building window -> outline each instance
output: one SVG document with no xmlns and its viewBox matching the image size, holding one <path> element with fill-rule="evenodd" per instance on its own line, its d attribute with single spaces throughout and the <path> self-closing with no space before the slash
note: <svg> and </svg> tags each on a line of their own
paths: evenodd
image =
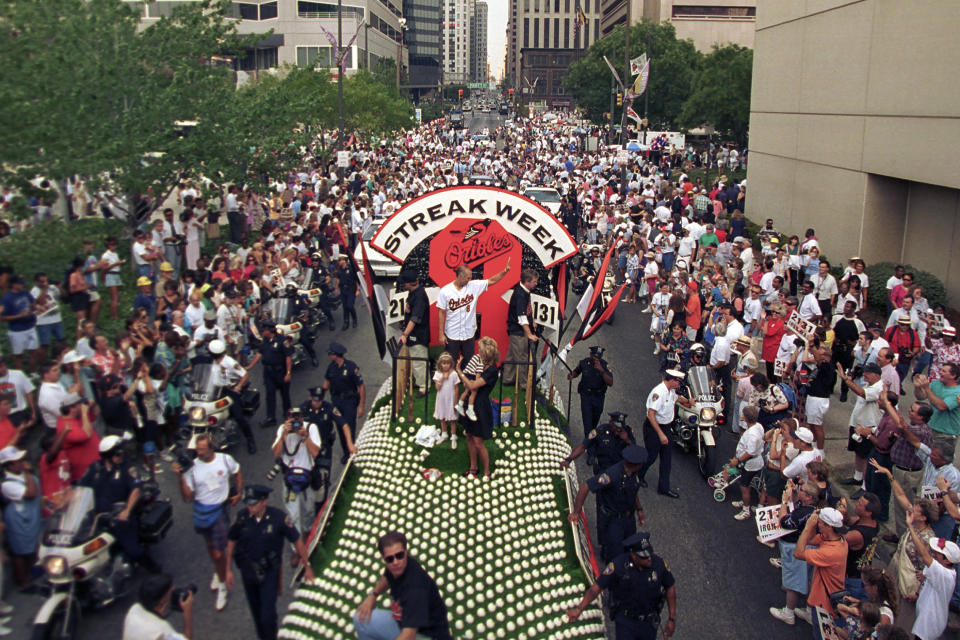
<svg viewBox="0 0 960 640">
<path fill-rule="evenodd" d="M 564 22 L 564 48 L 570 48 L 570 19 L 565 17 Z"/>
<path fill-rule="evenodd" d="M 590 0 L 583 0 L 583 9 L 584 13 L 590 13 Z M 599 2 L 601 0 L 597 0 L 599 4 Z"/>
<path fill-rule="evenodd" d="M 237 59 L 236 64 L 236 70 L 249 71 L 257 69 L 276 68 L 278 65 L 278 48 L 275 47 L 252 50 L 246 50 L 242 56 Z"/>
<path fill-rule="evenodd" d="M 274 1 L 261 4 L 260 7 L 260 20 L 266 20 L 278 18 L 278 3 Z"/>
<path fill-rule="evenodd" d="M 235 12 L 235 17 L 245 20 L 250 20 L 255 21 L 259 19 L 258 5 L 254 4 L 234 2 L 231 7 Z"/>
<path fill-rule="evenodd" d="M 744 6 L 714 6 L 692 5 L 674 5 L 672 8 L 672 18 L 681 18 L 718 19 L 755 19 L 756 15 L 756 8 Z"/>
<path fill-rule="evenodd" d="M 523 43 L 523 47 L 528 49 L 529 45 L 529 18 L 524 18 L 524 26 Z"/>
<path fill-rule="evenodd" d="M 335 61 L 333 58 L 332 47 L 328 46 L 298 46 L 296 58 L 298 66 L 316 66 L 322 68 L 330 68 L 335 66 Z M 352 47 L 346 51 L 345 64 L 345 69 L 354 69 L 353 52 Z"/>
<path fill-rule="evenodd" d="M 565 0 L 564 9 L 564 13 L 569 13 L 570 11 L 570 0 Z"/>
<path fill-rule="evenodd" d="M 594 29 L 594 40 L 595 42 L 600 39 L 600 19 L 593 19 Z"/>
<path fill-rule="evenodd" d="M 544 46 L 549 48 L 550 34 L 550 22 L 551 22 L 549 18 L 545 18 L 543 21 L 544 25 Z"/>
<path fill-rule="evenodd" d="M 559 48 L 560 46 L 559 34 L 560 26 L 560 18 L 554 18 L 554 48 Z"/>
<path fill-rule="evenodd" d="M 534 37 L 533 46 L 535 48 L 539 48 L 539 44 L 540 28 L 539 26 L 540 20 L 539 18 L 534 18 L 533 33 L 533 39 Z"/>
<path fill-rule="evenodd" d="M 303 18 L 328 18 L 337 16 L 337 3 L 312 2 L 300 0 L 298 3 L 298 17 Z M 362 22 L 364 19 L 364 11 L 363 7 L 351 6 L 342 6 L 342 15 L 345 17 L 353 16 L 358 21 Z"/>
</svg>

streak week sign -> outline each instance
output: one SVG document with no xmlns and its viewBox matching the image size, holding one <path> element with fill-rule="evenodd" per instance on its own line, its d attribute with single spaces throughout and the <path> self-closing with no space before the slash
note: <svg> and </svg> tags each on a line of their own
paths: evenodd
<svg viewBox="0 0 960 640">
<path fill-rule="evenodd" d="M 502 356 L 506 357 L 508 341 L 506 326 L 509 292 L 518 283 L 522 268 L 533 268 L 541 273 L 538 300 L 537 312 L 544 315 L 542 323 L 554 329 L 559 319 L 555 301 L 552 307 L 546 304 L 555 300 L 546 275 L 548 269 L 575 254 L 577 250 L 576 243 L 559 220 L 534 201 L 507 190 L 482 186 L 463 186 L 437 190 L 409 202 L 381 224 L 370 244 L 371 250 L 378 251 L 418 273 L 431 301 L 431 344 L 439 344 L 440 334 L 436 305 L 437 291 L 454 280 L 457 268 L 464 265 L 471 269 L 475 279 L 487 279 L 503 270 L 509 261 L 511 268 L 505 277 L 482 293 L 477 302 L 476 311 L 480 319 L 479 333 L 496 339 Z"/>
</svg>

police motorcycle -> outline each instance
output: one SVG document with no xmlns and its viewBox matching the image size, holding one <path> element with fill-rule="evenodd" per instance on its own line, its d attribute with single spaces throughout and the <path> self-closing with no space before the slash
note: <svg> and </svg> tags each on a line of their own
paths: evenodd
<svg viewBox="0 0 960 640">
<path fill-rule="evenodd" d="M 94 513 L 94 489 L 79 486 L 72 488 L 67 504 L 50 520 L 39 549 L 37 565 L 43 569 L 49 595 L 33 619 L 33 640 L 48 639 L 68 640 L 75 637 L 82 612 L 105 607 L 133 592 L 134 565 L 120 552 L 118 542 L 109 527 L 125 505 L 117 503 L 112 513 Z M 172 507 L 168 499 L 158 499 L 159 489 L 154 481 L 143 482 L 141 498 L 135 508 L 139 521 L 139 538 L 142 545 L 157 544 L 172 527 Z"/>
<path fill-rule="evenodd" d="M 296 311 L 296 297 L 301 293 L 295 284 L 287 284 L 282 295 L 270 299 L 262 305 L 260 321 L 269 321 L 275 323 L 277 334 L 283 337 L 284 341 L 293 351 L 292 361 L 295 367 L 307 359 L 307 353 L 300 341 L 302 332 L 312 331 L 313 328 L 309 310 Z"/>
<path fill-rule="evenodd" d="M 692 405 L 688 408 L 677 402 L 677 414 L 672 426 L 675 441 L 685 452 L 696 454 L 699 471 L 707 479 L 716 473 L 717 458 L 718 454 L 716 448 L 718 425 L 723 419 L 723 395 L 722 388 L 711 368 L 700 364 L 695 364 L 687 370 L 683 388 L 680 393 L 690 399 Z"/>
<path fill-rule="evenodd" d="M 216 384 L 215 368 L 217 364 L 194 364 L 187 380 L 187 391 L 185 395 L 183 413 L 186 418 L 186 423 L 181 429 L 181 440 L 185 441 L 188 450 L 195 450 L 197 436 L 209 435 L 219 451 L 225 451 L 240 442 L 239 427 L 229 413 L 234 399 L 227 394 L 224 388 Z"/>
<path fill-rule="evenodd" d="M 340 307 L 341 301 L 333 274 L 333 266 L 326 267 L 322 264 L 320 253 L 314 253 L 312 260 L 312 266 L 305 267 L 303 281 L 300 288 L 300 295 L 307 299 L 313 312 L 314 326 L 318 327 L 326 324 L 332 331 L 335 327 L 333 312 Z"/>
</svg>

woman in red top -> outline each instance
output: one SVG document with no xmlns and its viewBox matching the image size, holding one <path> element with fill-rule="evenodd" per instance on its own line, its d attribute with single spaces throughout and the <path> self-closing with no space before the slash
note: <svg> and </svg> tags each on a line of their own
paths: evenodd
<svg viewBox="0 0 960 640">
<path fill-rule="evenodd" d="M 70 463 L 64 450 L 65 439 L 69 431 L 63 430 L 56 433 L 46 433 L 41 442 L 41 447 L 44 452 L 39 461 L 40 476 L 43 499 L 43 515 L 49 515 L 63 507 L 66 503 L 69 492 L 71 476 L 70 471 Z"/>
<path fill-rule="evenodd" d="M 75 484 L 84 474 L 89 466 L 95 461 L 99 459 L 99 449 L 100 437 L 92 428 L 95 409 L 92 405 L 88 410 L 83 403 L 81 398 L 75 394 L 71 394 L 65 398 L 61 407 L 62 416 L 58 419 L 56 428 L 58 436 L 62 431 L 68 431 L 64 437 L 64 451 L 70 465 L 70 481 Z"/>
<path fill-rule="evenodd" d="M 24 422 L 20 427 L 16 427 L 9 418 L 12 408 L 12 396 L 8 395 L 0 396 L 0 449 L 10 446 L 19 446 L 20 442 L 26 434 L 27 429 L 33 424 L 29 421 Z"/>
<path fill-rule="evenodd" d="M 766 363 L 767 377 L 772 381 L 776 381 L 780 378 L 774 375 L 774 364 L 781 340 L 786 330 L 782 306 L 774 305 L 768 309 L 765 320 L 760 326 L 763 334 L 762 345 L 762 360 Z"/>
</svg>

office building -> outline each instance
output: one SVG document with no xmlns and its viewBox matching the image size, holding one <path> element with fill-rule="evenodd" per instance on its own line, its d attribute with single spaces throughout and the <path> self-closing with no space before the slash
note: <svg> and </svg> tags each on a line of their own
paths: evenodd
<svg viewBox="0 0 960 640">
<path fill-rule="evenodd" d="M 468 0 L 443 0 L 444 17 L 443 22 L 443 67 L 445 84 L 466 84 L 470 82 L 471 72 L 471 26 L 473 19 L 475 1 Z"/>
<path fill-rule="evenodd" d="M 631 22 L 635 23 L 644 19 L 655 22 L 669 22 L 675 27 L 678 39 L 691 39 L 699 51 L 708 52 L 716 45 L 736 44 L 753 48 L 757 0 L 697 0 L 696 4 L 678 3 L 668 0 L 601 0 L 601 35 L 608 35 L 615 26 L 625 23 L 629 4 Z"/>
<path fill-rule="evenodd" d="M 442 61 L 442 0 L 403 0 L 403 15 L 407 20 L 404 41 L 408 51 L 409 61 L 408 70 L 409 84 L 414 88 L 426 89 L 438 87 L 441 81 Z"/>
<path fill-rule="evenodd" d="M 248 0 L 231 4 L 232 16 L 238 19 L 238 32 L 243 35 L 264 33 L 264 39 L 237 61 L 238 82 L 263 70 L 275 68 L 286 63 L 302 66 L 317 63 L 325 67 L 334 67 L 333 46 L 325 32 L 336 41 L 338 25 L 336 0 L 321 2 L 298 0 Z M 361 68 L 372 67 L 382 58 L 396 59 L 401 38 L 399 20 L 402 15 L 401 0 L 345 0 L 342 5 L 342 32 L 344 45 L 353 40 L 346 55 L 344 67 L 347 74 Z M 140 10 L 141 20 L 146 23 L 171 13 L 174 8 L 191 0 L 158 2 L 131 2 Z M 400 57 L 406 64 L 406 57 L 401 50 Z"/>
<path fill-rule="evenodd" d="M 956 45 L 956 25 L 960 23 L 960 4 L 928 0 L 900 3 L 881 0 L 839 1 L 782 0 L 760 3 L 758 8 L 751 105 L 747 215 L 757 222 L 771 216 L 779 230 L 802 236 L 805 228 L 814 227 L 826 257 L 840 266 L 856 254 L 868 262 L 908 263 L 940 277 L 954 306 L 960 298 L 960 177 L 953 161 L 960 136 L 960 88 L 951 80 L 960 66 L 960 49 Z M 884 287 L 884 282 L 870 282 L 871 287 Z"/>
<path fill-rule="evenodd" d="M 505 74 L 508 85 L 521 92 L 524 97 L 558 106 L 568 106 L 572 103 L 563 84 L 569 64 L 586 53 L 586 49 L 600 37 L 600 0 L 511 0 L 506 36 L 507 50 L 505 60 Z M 584 26 L 577 19 L 578 6 L 588 21 Z"/>
<path fill-rule="evenodd" d="M 478 0 L 475 4 L 471 26 L 471 41 L 470 68 L 471 82 L 487 82 L 487 43 L 488 33 L 487 29 L 488 9 L 487 3 Z"/>
</svg>

